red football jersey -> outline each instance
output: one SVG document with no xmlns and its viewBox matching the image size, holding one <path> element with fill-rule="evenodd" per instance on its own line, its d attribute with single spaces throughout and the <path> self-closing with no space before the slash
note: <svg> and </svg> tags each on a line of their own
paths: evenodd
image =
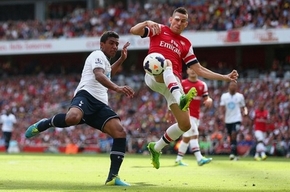
<svg viewBox="0 0 290 192">
<path fill-rule="evenodd" d="M 165 58 L 170 60 L 172 62 L 173 66 L 173 73 L 181 79 L 182 77 L 182 66 L 184 63 L 188 66 L 189 66 L 198 62 L 197 58 L 194 54 L 192 46 L 189 40 L 186 38 L 180 35 L 173 33 L 168 26 L 162 25 L 160 23 L 161 33 L 158 35 L 154 34 L 147 26 L 147 33 L 145 33 L 143 37 L 150 37 L 150 43 L 149 52 L 147 53 L 151 53 L 156 52 L 162 54 Z"/>
<path fill-rule="evenodd" d="M 267 110 L 255 110 L 254 117 L 254 122 L 255 130 L 259 130 L 265 132 L 267 131 L 267 121 L 269 118 L 269 114 Z"/>
<path fill-rule="evenodd" d="M 208 95 L 208 88 L 205 82 L 201 81 L 202 80 L 198 80 L 195 82 L 189 81 L 188 79 L 184 79 L 182 82 L 182 85 L 185 93 L 186 93 L 193 87 L 195 87 L 197 91 L 197 95 L 191 102 L 189 107 L 190 115 L 198 119 L 199 119 L 200 109 L 201 104 L 203 101 L 203 97 Z"/>
</svg>

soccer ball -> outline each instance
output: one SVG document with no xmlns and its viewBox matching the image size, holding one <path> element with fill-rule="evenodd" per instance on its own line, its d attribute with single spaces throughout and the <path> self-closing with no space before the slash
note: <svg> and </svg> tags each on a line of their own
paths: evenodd
<svg viewBox="0 0 290 192">
<path fill-rule="evenodd" d="M 164 72 L 164 71 L 166 67 L 166 63 L 165 58 L 162 54 L 158 53 L 149 53 L 145 58 L 143 62 L 143 67 L 146 73 L 150 74 L 151 75 L 159 75 Z"/>
</svg>

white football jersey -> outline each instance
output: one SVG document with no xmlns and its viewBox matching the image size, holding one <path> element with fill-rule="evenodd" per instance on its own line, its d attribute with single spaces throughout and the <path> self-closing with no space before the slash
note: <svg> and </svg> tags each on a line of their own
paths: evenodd
<svg viewBox="0 0 290 192">
<path fill-rule="evenodd" d="M 104 69 L 104 74 L 108 77 L 106 78 L 111 79 L 111 65 L 109 61 L 105 55 L 101 50 L 96 50 L 91 53 L 86 59 L 82 73 L 80 82 L 74 93 L 75 96 L 77 92 L 81 90 L 85 90 L 91 94 L 94 97 L 99 100 L 108 105 L 108 88 L 105 87 L 95 79 L 95 75 L 93 71 L 96 68 L 100 68 Z"/>
<path fill-rule="evenodd" d="M 220 102 L 220 106 L 225 106 L 225 123 L 230 123 L 241 122 L 242 120 L 241 107 L 243 107 L 245 106 L 245 102 L 244 97 L 241 93 L 236 93 L 233 95 L 232 95 L 228 92 L 222 94 Z"/>
<path fill-rule="evenodd" d="M 2 125 L 2 131 L 5 132 L 12 132 L 13 130 L 13 126 L 16 122 L 16 118 L 14 114 L 8 114 L 10 115 L 3 114 L 2 116 L 1 114 L 0 122 Z"/>
</svg>

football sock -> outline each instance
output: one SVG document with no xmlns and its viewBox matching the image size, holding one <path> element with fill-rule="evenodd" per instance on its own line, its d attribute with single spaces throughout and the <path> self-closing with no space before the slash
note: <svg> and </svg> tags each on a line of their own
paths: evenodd
<svg viewBox="0 0 290 192">
<path fill-rule="evenodd" d="M 264 151 L 263 150 L 261 153 L 261 157 L 267 156 L 266 155 Z"/>
<path fill-rule="evenodd" d="M 180 99 L 182 95 L 180 88 L 179 88 L 177 80 L 174 74 L 171 66 L 169 66 L 164 70 L 163 75 L 164 82 L 167 87 L 172 94 L 176 100 L 179 105 Z"/>
<path fill-rule="evenodd" d="M 190 145 L 191 149 L 195 156 L 198 162 L 199 161 L 203 158 L 203 157 L 200 151 L 198 140 L 199 139 L 191 139 L 190 141 Z"/>
<path fill-rule="evenodd" d="M 6 152 L 8 152 L 9 146 L 9 141 L 10 139 L 5 137 L 5 148 Z"/>
<path fill-rule="evenodd" d="M 165 133 L 160 140 L 156 142 L 154 149 L 159 152 L 167 145 L 171 142 L 177 140 L 184 132 L 179 128 L 177 123 L 175 123 L 168 128 Z"/>
<path fill-rule="evenodd" d="M 256 152 L 254 157 L 257 158 L 259 157 L 259 152 Z"/>
<path fill-rule="evenodd" d="M 189 143 L 186 143 L 182 140 L 180 143 L 178 150 L 178 154 L 176 160 L 177 161 L 179 161 L 183 159 L 183 157 L 187 150 L 188 149 Z"/>
<path fill-rule="evenodd" d="M 49 119 L 43 121 L 38 124 L 37 128 L 39 132 L 42 132 L 46 130 L 51 127 L 57 127 L 61 128 L 68 127 L 68 126 L 65 121 L 66 115 L 67 114 L 58 114 Z"/>
<path fill-rule="evenodd" d="M 118 176 L 119 170 L 123 161 L 124 155 L 125 155 L 126 143 L 126 138 L 114 138 L 112 148 L 110 154 L 111 163 L 109 172 L 107 180 L 107 182 L 112 180 L 114 178 L 112 177 Z"/>
<path fill-rule="evenodd" d="M 231 154 L 235 154 L 233 155 L 237 156 L 237 141 L 236 140 L 232 140 L 231 143 Z"/>
<path fill-rule="evenodd" d="M 259 141 L 256 147 L 256 151 L 259 152 L 265 151 L 265 147 L 263 143 L 263 142 L 260 141 L 260 143 Z"/>
</svg>

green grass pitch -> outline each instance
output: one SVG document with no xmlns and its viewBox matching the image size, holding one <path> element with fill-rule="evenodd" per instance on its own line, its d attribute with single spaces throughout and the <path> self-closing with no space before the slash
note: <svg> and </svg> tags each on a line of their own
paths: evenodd
<svg viewBox="0 0 290 192">
<path fill-rule="evenodd" d="M 185 161 L 190 164 L 188 167 L 173 167 L 175 156 L 171 155 L 161 155 L 161 167 L 157 170 L 152 167 L 149 155 L 135 155 L 127 154 L 120 171 L 120 177 L 132 185 L 129 187 L 105 186 L 104 183 L 107 176 L 109 165 L 109 154 L 88 154 L 72 155 L 50 154 L 8 154 L 0 153 L 0 191 L 15 192 L 45 192 L 50 191 L 65 192 L 82 191 L 86 192 L 93 191 L 106 191 L 111 192 L 118 191 L 147 192 L 160 192 L 199 191 L 203 192 L 220 191 L 222 192 L 227 191 L 290 191 L 290 159 L 274 157 L 269 157 L 266 161 L 256 162 L 251 157 L 242 158 L 238 161 L 229 161 L 227 157 L 223 156 L 213 156 L 213 160 L 210 164 L 199 167 L 193 157 L 189 155 L 185 156 Z"/>
</svg>

